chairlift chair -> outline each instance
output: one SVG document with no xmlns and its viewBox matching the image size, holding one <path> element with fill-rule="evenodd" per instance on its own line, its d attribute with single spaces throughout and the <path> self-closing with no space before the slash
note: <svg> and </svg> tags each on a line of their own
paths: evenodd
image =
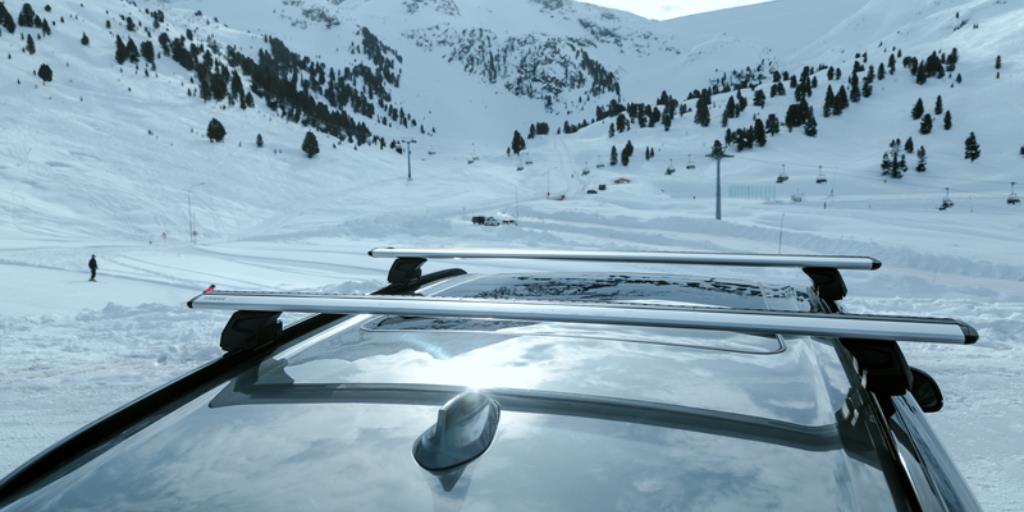
<svg viewBox="0 0 1024 512">
<path fill-rule="evenodd" d="M 794 203 L 802 203 L 804 198 L 804 194 L 801 192 L 797 192 L 797 193 L 792 195 L 790 200 Z"/>
<path fill-rule="evenodd" d="M 1012 206 L 1015 205 L 1020 204 L 1021 200 L 1015 191 L 1015 186 L 1016 182 L 1011 182 L 1011 192 L 1007 199 L 1007 204 Z"/>
<path fill-rule="evenodd" d="M 692 170 L 696 169 L 696 166 L 692 158 L 692 155 L 688 155 L 688 162 L 686 166 L 687 171 L 688 170 Z"/>
<path fill-rule="evenodd" d="M 816 183 L 819 184 L 826 184 L 829 182 L 828 181 L 822 170 L 822 166 L 819 166 L 819 173 L 816 179 Z"/>
<path fill-rule="evenodd" d="M 950 197 L 949 193 L 949 189 L 947 186 L 946 190 L 946 195 L 942 202 L 942 203 L 939 209 L 941 211 L 943 211 L 953 207 L 955 205 L 954 201 Z"/>
<path fill-rule="evenodd" d="M 674 167 L 673 162 L 674 161 L 670 160 L 670 163 L 665 173 L 667 175 L 672 175 L 677 171 Z"/>
<path fill-rule="evenodd" d="M 783 169 L 782 173 L 778 176 L 776 182 L 777 184 L 781 184 L 786 182 L 790 179 L 786 173 L 785 169 L 785 165 L 782 165 Z"/>
</svg>

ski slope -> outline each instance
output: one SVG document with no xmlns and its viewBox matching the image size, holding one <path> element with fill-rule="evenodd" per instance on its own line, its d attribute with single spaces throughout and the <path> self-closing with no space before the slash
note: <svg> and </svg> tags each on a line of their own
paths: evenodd
<svg viewBox="0 0 1024 512">
<path fill-rule="evenodd" d="M 572 2 L 567 11 L 547 11 L 526 0 L 504 3 L 458 0 L 459 17 L 425 8 L 408 17 L 401 1 L 308 2 L 338 16 L 342 26 L 295 25 L 300 8 L 269 1 L 97 1 L 53 6 L 66 19 L 27 56 L 17 35 L 0 34 L 0 85 L 0 359 L 0 473 L 5 473 L 45 447 L 107 411 L 218 355 L 216 339 L 227 315 L 186 311 L 183 302 L 213 282 L 221 289 L 314 290 L 361 293 L 383 286 L 389 262 L 367 258 L 366 250 L 380 245 L 561 247 L 607 249 L 865 254 L 884 260 L 882 271 L 848 275 L 851 311 L 959 317 L 979 327 L 982 342 L 972 347 L 906 346 L 908 360 L 936 376 L 946 396 L 946 409 L 929 417 L 986 510 L 1024 510 L 1021 397 L 1015 391 L 1024 357 L 1024 208 L 1006 205 L 1010 181 L 1024 182 L 1019 94 L 1024 56 L 1018 28 L 1024 19 L 1024 6 L 991 0 L 839 1 L 784 0 L 657 23 Z M 551 112 L 538 100 L 515 96 L 404 36 L 407 31 L 443 24 L 510 35 L 541 33 L 585 37 L 579 18 L 607 24 L 622 33 L 624 45 L 598 43 L 591 51 L 621 77 L 624 101 L 653 102 L 664 88 L 679 98 L 724 72 L 770 60 L 789 70 L 820 63 L 850 67 L 855 53 L 868 51 L 876 67 L 886 46 L 917 56 L 958 47 L 963 84 L 933 80 L 919 87 L 905 69 L 875 84 L 875 93 L 835 118 L 821 116 L 822 88 L 812 96 L 820 132 L 814 139 L 784 130 L 767 144 L 723 162 L 724 221 L 714 221 L 714 163 L 703 156 L 726 129 L 719 124 L 724 97 L 717 97 L 708 129 L 678 117 L 671 131 L 636 128 L 609 139 L 607 124 L 597 123 L 574 134 L 532 138 L 521 158 L 505 156 L 510 134 L 540 120 L 556 125 L 592 116 L 593 106 L 560 105 Z M 157 7 L 168 12 L 167 31 L 183 31 L 199 8 L 204 11 L 201 33 L 244 48 L 260 48 L 263 33 L 275 34 L 295 49 L 344 67 L 356 24 L 369 27 L 404 56 L 397 102 L 438 130 L 432 137 L 376 125 L 387 136 L 415 135 L 412 182 L 407 182 L 405 155 L 320 139 L 321 154 L 310 160 L 298 149 L 307 128 L 284 121 L 262 105 L 244 111 L 202 102 L 182 92 L 190 76 L 165 56 L 152 77 L 115 64 L 107 14 Z M 877 167 L 890 139 L 911 136 L 928 150 L 928 172 L 910 172 L 901 180 L 883 180 Z M 954 116 L 954 128 L 920 135 L 909 111 L 919 96 L 929 110 L 938 94 Z M 730 127 L 745 126 L 771 112 L 783 117 L 792 94 L 746 110 Z M 579 268 L 521 262 L 473 262 L 466 270 L 488 272 Z M 473 226 L 471 215 L 512 214 L 520 224 L 496 228 Z M 629 140 L 637 147 L 631 165 L 597 168 Z M 727 275 L 800 284 L 800 275 L 729 270 Z M 224 144 L 205 140 L 205 124 L 215 115 L 228 129 Z M 963 160 L 963 141 L 972 130 L 982 144 L 982 159 Z M 43 61 L 53 67 L 55 80 L 44 85 L 32 73 Z M 87 283 L 89 254 L 99 258 L 99 282 Z M 189 244 L 189 188 L 199 243 Z M 948 186 L 956 207 L 937 210 Z M 993 67 L 996 54 L 1004 60 L 999 80 Z M 790 181 L 774 184 L 784 164 Z M 649 162 L 641 156 L 648 145 L 657 151 Z M 78 43 L 83 31 L 93 40 L 88 48 Z M 263 149 L 254 147 L 257 132 L 267 141 Z M 819 166 L 829 182 L 818 185 Z"/>
</svg>

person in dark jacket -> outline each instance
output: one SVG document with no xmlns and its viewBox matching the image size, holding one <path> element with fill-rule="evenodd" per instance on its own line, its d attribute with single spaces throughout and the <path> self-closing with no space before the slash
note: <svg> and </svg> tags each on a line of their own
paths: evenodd
<svg viewBox="0 0 1024 512">
<path fill-rule="evenodd" d="M 90 281 L 95 282 L 96 280 L 96 275 L 98 268 L 98 266 L 95 255 L 93 254 L 90 259 L 88 264 L 91 274 Z"/>
</svg>

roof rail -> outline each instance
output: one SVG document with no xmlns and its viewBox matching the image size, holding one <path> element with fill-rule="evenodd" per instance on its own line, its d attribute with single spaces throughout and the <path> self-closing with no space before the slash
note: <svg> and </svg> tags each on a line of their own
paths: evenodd
<svg viewBox="0 0 1024 512">
<path fill-rule="evenodd" d="M 597 251 L 537 249 L 469 248 L 439 249 L 433 248 L 402 248 L 386 247 L 369 250 L 370 257 L 383 258 L 396 258 L 388 277 L 390 283 L 399 284 L 415 279 L 420 275 L 422 265 L 429 259 L 515 259 L 667 264 L 791 268 L 800 268 L 814 282 L 814 291 L 833 311 L 838 310 L 835 303 L 847 296 L 847 288 L 839 270 L 878 270 L 882 263 L 875 258 L 860 256 L 774 255 L 762 254 L 673 252 Z"/>
<path fill-rule="evenodd" d="M 264 312 L 290 312 L 336 314 L 361 314 L 467 318 L 612 325 L 733 331 L 753 334 L 833 337 L 848 340 L 897 341 L 960 344 L 971 344 L 977 341 L 979 334 L 970 326 L 958 320 L 837 314 L 775 312 L 690 307 L 646 306 L 629 304 L 522 301 L 420 297 L 391 297 L 218 291 L 198 296 L 188 303 L 190 308 Z"/>
<path fill-rule="evenodd" d="M 534 249 L 476 248 L 436 249 L 428 248 L 399 248 L 388 247 L 369 250 L 369 256 L 377 258 L 421 259 L 519 259 L 668 264 L 758 267 L 809 268 L 830 268 L 840 270 L 876 270 L 881 267 L 881 262 L 875 258 L 859 256 L 770 255 L 766 254 L 668 252 L 598 251 Z"/>
</svg>

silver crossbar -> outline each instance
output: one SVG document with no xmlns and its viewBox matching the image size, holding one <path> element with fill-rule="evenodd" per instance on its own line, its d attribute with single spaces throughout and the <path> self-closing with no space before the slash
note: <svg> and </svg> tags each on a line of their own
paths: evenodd
<svg viewBox="0 0 1024 512">
<path fill-rule="evenodd" d="M 611 325 L 732 331 L 762 335 L 816 336 L 858 340 L 878 340 L 959 344 L 973 344 L 979 336 L 972 327 L 958 320 L 837 314 L 773 312 L 674 306 L 646 306 L 633 304 L 520 301 L 423 297 L 399 297 L 231 292 L 214 292 L 198 296 L 187 304 L 192 308 L 240 311 L 391 315 L 422 317 L 445 317 Z"/>
<path fill-rule="evenodd" d="M 881 262 L 875 258 L 859 256 L 770 255 L 764 254 L 699 253 L 687 252 L 642 252 L 517 249 L 456 248 L 450 249 L 412 248 L 396 248 L 388 247 L 369 250 L 369 256 L 377 258 L 467 259 L 519 259 L 668 264 L 763 267 L 808 268 L 827 268 L 841 270 L 876 270 L 881 267 Z"/>
</svg>

